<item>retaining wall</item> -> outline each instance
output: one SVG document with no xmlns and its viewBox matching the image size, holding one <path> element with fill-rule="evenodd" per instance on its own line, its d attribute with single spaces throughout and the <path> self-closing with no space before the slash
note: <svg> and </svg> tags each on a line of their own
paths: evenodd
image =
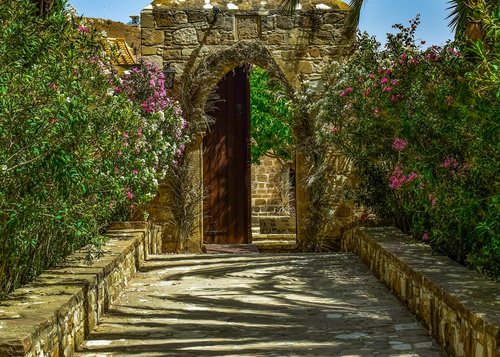
<svg viewBox="0 0 500 357">
<path fill-rule="evenodd" d="M 376 276 L 388 286 L 391 290 L 421 321 L 439 343 L 453 356 L 495 357 L 500 355 L 500 285 L 460 265 L 446 257 L 434 255 L 429 246 L 418 242 L 402 233 L 395 228 L 385 227 L 372 227 L 368 228 L 355 228 L 345 232 L 341 241 L 343 250 L 356 253 L 369 266 Z"/>
<path fill-rule="evenodd" d="M 107 310 L 112 302 L 118 297 L 123 288 L 139 268 L 149 254 L 159 251 L 161 244 L 161 227 L 142 222 L 124 222 L 111 225 L 107 235 L 111 238 L 103 248 L 103 255 L 90 264 L 85 261 L 88 253 L 83 250 L 72 255 L 59 267 L 46 271 L 33 282 L 14 291 L 7 300 L 0 301 L 0 356 L 71 356 Z"/>
</svg>

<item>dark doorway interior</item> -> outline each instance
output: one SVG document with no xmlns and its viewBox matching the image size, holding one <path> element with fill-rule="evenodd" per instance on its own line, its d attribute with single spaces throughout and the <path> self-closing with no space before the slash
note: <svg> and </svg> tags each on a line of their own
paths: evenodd
<svg viewBox="0 0 500 357">
<path fill-rule="evenodd" d="M 248 74 L 244 67 L 239 67 L 228 73 L 219 83 L 217 91 L 220 98 L 214 111 L 208 114 L 215 118 L 215 122 L 209 129 L 203 141 L 203 163 L 204 185 L 207 197 L 204 202 L 204 244 L 245 244 L 250 242 L 250 161 L 249 148 L 250 104 Z"/>
</svg>

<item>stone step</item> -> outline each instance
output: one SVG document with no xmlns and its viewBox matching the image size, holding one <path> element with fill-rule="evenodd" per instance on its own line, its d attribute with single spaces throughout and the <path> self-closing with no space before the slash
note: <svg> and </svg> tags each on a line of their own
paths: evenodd
<svg viewBox="0 0 500 357">
<path fill-rule="evenodd" d="M 296 234 L 253 234 L 252 237 L 252 241 L 253 243 L 257 242 L 266 241 L 272 241 L 289 242 L 293 241 L 294 243 L 296 240 Z"/>
<path fill-rule="evenodd" d="M 294 251 L 297 247 L 296 242 L 294 241 L 267 240 L 266 240 L 264 241 L 259 241 L 253 242 L 253 245 L 256 246 L 261 253 L 281 253 Z"/>
</svg>

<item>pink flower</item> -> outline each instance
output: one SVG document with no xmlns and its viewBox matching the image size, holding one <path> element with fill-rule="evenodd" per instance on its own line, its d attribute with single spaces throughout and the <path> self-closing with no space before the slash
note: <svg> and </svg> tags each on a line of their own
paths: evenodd
<svg viewBox="0 0 500 357">
<path fill-rule="evenodd" d="M 339 132 L 339 128 L 335 127 L 334 126 L 331 130 L 331 131 L 333 134 L 337 134 Z"/>
<path fill-rule="evenodd" d="M 128 142 L 124 142 L 123 144 L 126 148 L 127 146 L 128 148 L 129 144 Z"/>
<path fill-rule="evenodd" d="M 142 130 L 143 130 L 140 126 L 137 130 L 137 134 L 140 138 L 142 135 Z"/>
<path fill-rule="evenodd" d="M 89 31 L 89 29 L 83 25 L 79 25 L 81 26 L 78 26 L 77 31 L 78 29 L 78 32 L 84 33 L 88 33 Z"/>
<path fill-rule="evenodd" d="M 407 177 L 406 180 L 408 183 L 414 181 L 418 176 L 419 175 L 415 172 L 411 172 Z"/>
<path fill-rule="evenodd" d="M 137 169 L 133 169 L 135 170 L 132 170 L 132 175 L 137 175 L 138 174 L 138 170 Z"/>
<path fill-rule="evenodd" d="M 431 203 L 431 204 L 433 207 L 437 205 L 438 200 L 434 193 L 429 193 L 428 198 Z"/>
<path fill-rule="evenodd" d="M 124 139 L 128 139 L 129 138 L 129 134 L 125 132 L 122 136 Z"/>
<path fill-rule="evenodd" d="M 368 78 L 373 79 L 375 78 L 375 75 L 372 73 L 371 72 L 368 76 Z"/>
<path fill-rule="evenodd" d="M 407 143 L 404 139 L 399 138 L 395 138 L 392 144 L 393 149 L 398 150 L 396 151 L 401 151 L 406 147 Z"/>
<path fill-rule="evenodd" d="M 400 80 L 398 79 L 395 79 L 391 80 L 391 82 L 394 86 L 395 85 L 399 84 Z"/>
<path fill-rule="evenodd" d="M 56 90 L 60 87 L 56 85 L 57 84 L 51 83 L 49 87 L 50 89 L 55 91 Z"/>
<path fill-rule="evenodd" d="M 340 97 L 344 97 L 346 94 L 346 92 L 342 91 L 339 95 Z"/>
<path fill-rule="evenodd" d="M 422 235 L 422 241 L 428 241 L 429 239 L 429 234 L 427 232 L 423 232 L 425 233 Z"/>
<path fill-rule="evenodd" d="M 394 170 L 392 175 L 389 180 L 389 187 L 394 190 L 400 189 L 403 184 L 404 184 L 406 180 L 406 177 L 403 173 L 401 167 L 397 166 Z"/>
<path fill-rule="evenodd" d="M 446 157 L 441 166 L 444 168 L 448 168 L 457 169 L 460 165 L 458 161 L 455 158 L 451 157 Z"/>
<path fill-rule="evenodd" d="M 123 155 L 122 151 L 118 151 L 117 154 L 118 156 L 122 156 Z"/>
<path fill-rule="evenodd" d="M 353 91 L 353 88 L 352 87 L 348 87 L 344 90 L 347 92 L 349 92 Z"/>
<path fill-rule="evenodd" d="M 386 77 L 385 77 L 381 79 L 380 83 L 383 84 L 388 82 L 390 80 Z"/>
<path fill-rule="evenodd" d="M 108 209 L 113 209 L 113 205 L 114 207 L 113 202 L 110 202 L 108 206 L 110 208 Z"/>
<path fill-rule="evenodd" d="M 401 60 L 404 61 L 408 58 L 407 57 L 406 53 L 403 53 L 400 57 Z"/>
<path fill-rule="evenodd" d="M 394 88 L 392 87 L 386 87 L 382 89 L 384 90 L 382 91 L 386 92 L 390 91 Z"/>
<path fill-rule="evenodd" d="M 134 198 L 134 194 L 132 192 L 129 188 L 126 188 L 125 191 L 125 193 L 128 198 L 128 199 L 132 200 Z"/>
<path fill-rule="evenodd" d="M 117 87 L 114 88 L 114 92 L 117 93 L 122 92 L 122 88 L 121 88 L 117 86 Z"/>
</svg>

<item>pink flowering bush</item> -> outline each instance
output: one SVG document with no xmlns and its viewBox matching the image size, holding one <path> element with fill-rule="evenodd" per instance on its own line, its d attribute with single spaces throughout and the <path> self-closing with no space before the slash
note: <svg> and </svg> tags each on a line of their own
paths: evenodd
<svg viewBox="0 0 500 357">
<path fill-rule="evenodd" d="M 398 226 L 418 239 L 429 242 L 434 249 L 474 268 L 500 278 L 499 202 L 498 185 L 498 122 L 500 107 L 494 95 L 476 96 L 467 79 L 467 72 L 474 69 L 474 65 L 460 50 L 461 44 L 450 43 L 442 47 L 433 46 L 424 50 L 413 40 L 418 18 L 407 28 L 397 24 L 398 34 L 389 35 L 385 49 L 380 50 L 377 41 L 365 34 L 358 37 L 357 50 L 346 64 L 335 67 L 327 78 L 329 85 L 316 109 L 320 113 L 325 129 L 320 134 L 325 145 L 332 145 L 344 152 L 354 165 L 359 182 L 353 189 L 357 203 L 372 209 L 380 217 L 393 217 Z"/>
<path fill-rule="evenodd" d="M 185 142 L 184 130 L 185 122 L 177 105 L 165 95 L 159 71 L 144 63 L 120 83 L 103 52 L 98 36 L 93 29 L 81 24 L 79 19 L 71 19 L 64 9 L 64 1 L 55 1 L 53 11 L 45 17 L 37 17 L 34 2 L 8 0 L 0 2 L 0 122 L 0 248 L 0 298 L 14 288 L 31 279 L 44 269 L 62 260 L 67 254 L 88 244 L 99 245 L 103 240 L 101 234 L 109 221 L 128 218 L 134 207 L 145 203 L 155 194 L 158 184 Z"/>
</svg>

